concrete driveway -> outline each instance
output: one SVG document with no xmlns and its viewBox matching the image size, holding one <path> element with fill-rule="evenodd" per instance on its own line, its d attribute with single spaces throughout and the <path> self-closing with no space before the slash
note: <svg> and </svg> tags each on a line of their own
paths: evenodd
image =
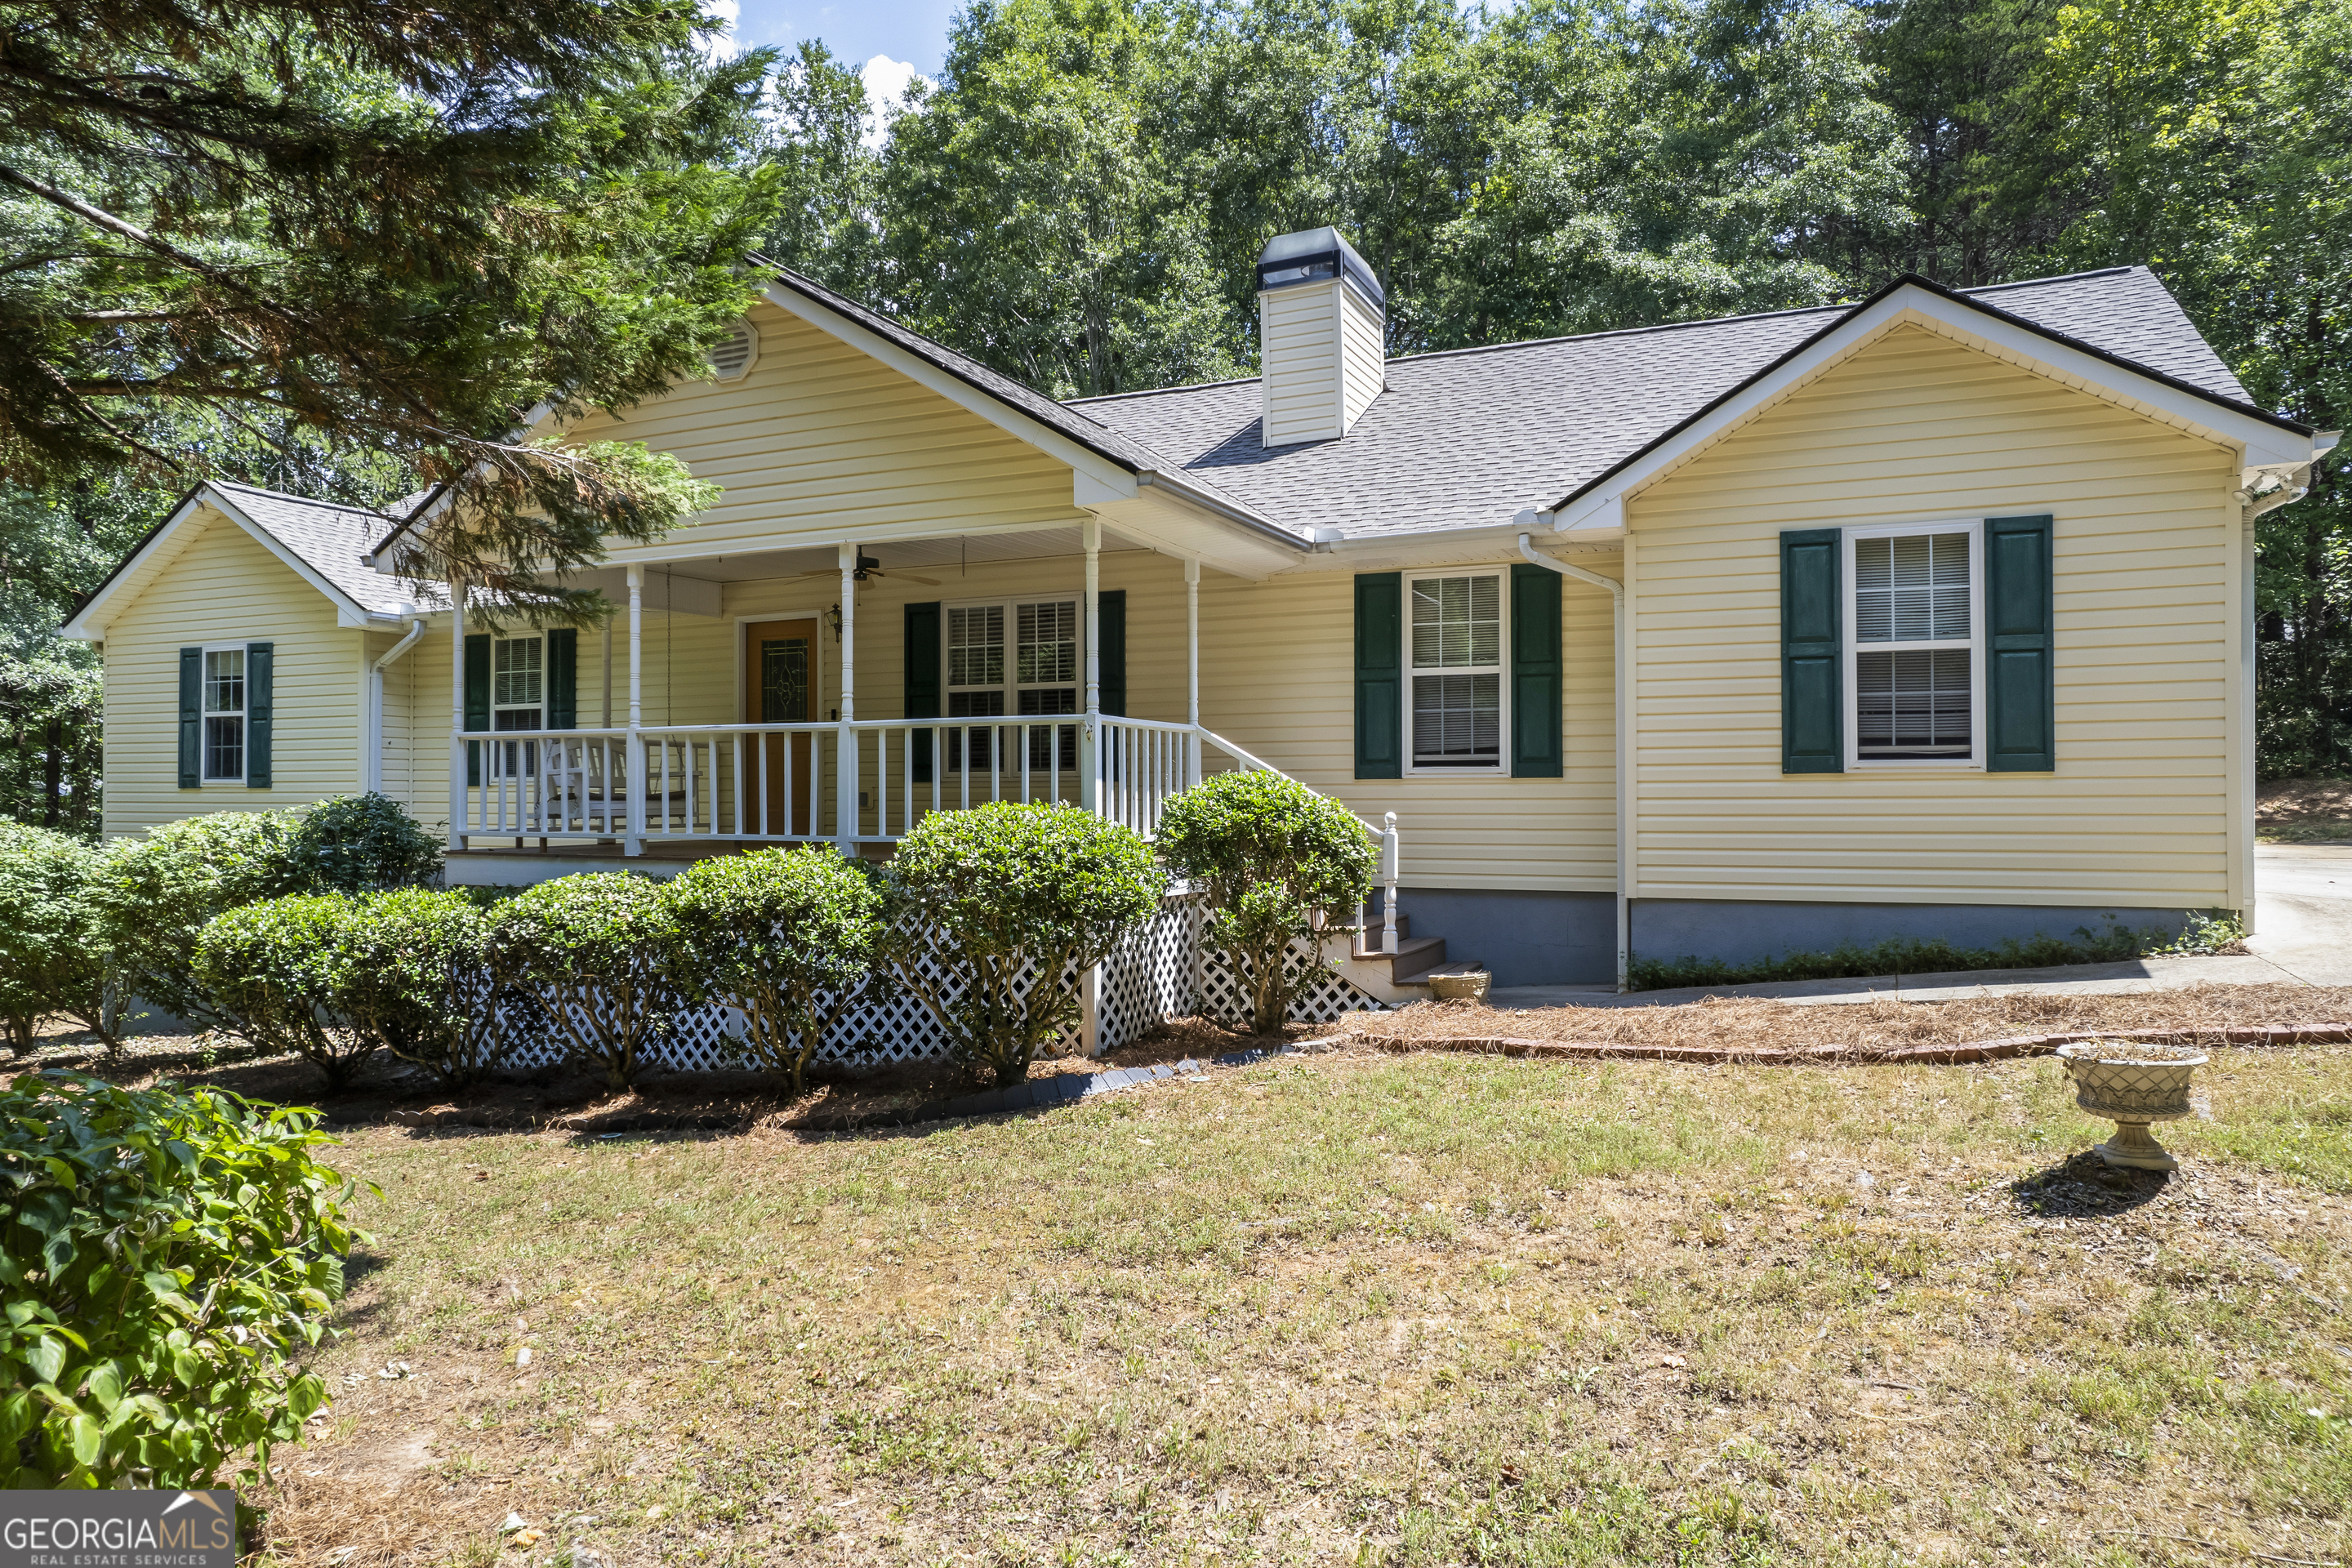
<svg viewBox="0 0 2352 1568">
<path fill-rule="evenodd" d="M 1654 991 L 1619 996 L 1608 986 L 1496 987 L 1488 1002 L 1496 1008 L 1675 1005 L 1714 995 L 1756 996 L 1801 1003 L 1838 1004 L 1886 996 L 1921 1002 L 2019 994 L 2132 993 L 2207 984 L 2275 984 L 2352 987 L 2352 845 L 2258 845 L 2256 848 L 2257 931 L 2245 955 L 2145 959 L 2063 967 L 1792 982 Z"/>
<path fill-rule="evenodd" d="M 2247 944 L 2252 952 L 2299 980 L 2315 985 L 2352 985 L 2352 844 L 2343 845 L 2258 845 L 2256 848 L 2257 930 Z"/>
</svg>

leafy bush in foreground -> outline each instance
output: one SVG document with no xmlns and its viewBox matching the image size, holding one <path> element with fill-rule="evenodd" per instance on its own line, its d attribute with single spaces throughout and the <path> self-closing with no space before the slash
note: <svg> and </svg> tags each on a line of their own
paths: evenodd
<svg viewBox="0 0 2352 1568">
<path fill-rule="evenodd" d="M 446 1089 L 468 1087 L 504 1061 L 506 1047 L 497 1016 L 497 992 L 488 974 L 486 946 L 488 921 L 474 900 L 457 892 L 404 889 L 362 896 L 354 900 L 344 936 L 350 958 L 336 1006 L 353 1030 L 374 1047 L 429 1070 Z"/>
<path fill-rule="evenodd" d="M 51 1013 L 68 1015 L 103 1037 L 110 1036 L 105 1006 L 108 969 L 105 942 L 89 894 L 98 852 L 76 837 L 0 819 L 0 1020 L 5 1020 L 13 1051 L 24 1056 L 35 1048 L 37 1021 Z"/>
<path fill-rule="evenodd" d="M 1248 1006 L 1247 1025 L 1259 1035 L 1280 1029 L 1293 1000 L 1323 974 L 1318 963 L 1302 964 L 1296 974 L 1285 977 L 1295 943 L 1313 939 L 1318 910 L 1353 910 L 1368 898 L 1378 857 L 1368 829 L 1345 805 L 1279 773 L 1252 771 L 1219 773 L 1166 801 L 1159 831 L 1159 850 L 1179 874 L 1205 885 L 1213 911 L 1210 936 L 1229 961 Z"/>
<path fill-rule="evenodd" d="M 681 993 L 693 1000 L 726 998 L 743 1008 L 749 1026 L 743 1047 L 764 1067 L 784 1074 L 795 1094 L 803 1088 L 806 1068 L 824 1036 L 869 981 L 881 926 L 881 897 L 871 872 L 825 847 L 807 846 L 702 860 L 666 886 L 678 931 L 677 970 Z"/>
<path fill-rule="evenodd" d="M 681 1003 L 673 977 L 678 934 L 669 902 L 656 883 L 627 873 L 593 873 L 551 879 L 499 903 L 490 917 L 488 947 L 497 982 L 514 986 L 573 1057 L 602 1068 L 610 1089 L 625 1089 L 638 1075 L 646 1048 L 671 1026 Z"/>
<path fill-rule="evenodd" d="M 350 1026 L 346 1005 L 356 958 L 354 901 L 339 895 L 301 895 L 262 901 L 226 911 L 208 922 L 197 935 L 194 978 L 236 1021 L 237 1032 L 267 1049 L 301 1054 L 322 1069 L 331 1090 L 341 1091 L 378 1045 L 376 1038 Z"/>
<path fill-rule="evenodd" d="M 1071 1024 L 1080 1003 L 1060 982 L 1068 968 L 1093 965 L 1156 911 L 1166 880 L 1147 844 L 1130 830 L 1073 806 L 995 803 L 971 809 L 929 814 L 904 837 L 887 869 L 890 923 L 883 949 L 899 981 L 941 1025 L 956 1058 L 988 1067 L 1001 1086 L 1022 1081 L 1039 1047 Z M 943 974 L 927 961 L 935 940 L 949 963 Z"/>
<path fill-rule="evenodd" d="M 342 1258 L 367 1237 L 346 1226 L 342 1212 L 355 1187 L 315 1158 L 325 1138 L 312 1111 L 257 1106 L 219 1091 L 129 1090 L 64 1074 L 25 1075 L 0 1094 L 0 1488 L 205 1487 L 242 1457 L 238 1479 L 258 1479 L 275 1444 L 292 1439 L 326 1396 L 321 1382 L 292 1363 L 300 1348 L 319 1342 L 331 1302 L 343 1292 Z"/>
</svg>

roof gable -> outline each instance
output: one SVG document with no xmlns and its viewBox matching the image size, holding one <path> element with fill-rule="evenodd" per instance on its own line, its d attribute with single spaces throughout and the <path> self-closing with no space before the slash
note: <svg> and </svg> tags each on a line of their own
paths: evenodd
<svg viewBox="0 0 2352 1568">
<path fill-rule="evenodd" d="M 373 572 L 363 562 L 371 542 L 387 522 L 384 512 L 289 495 L 227 481 L 211 480 L 198 485 L 126 556 L 59 630 L 62 637 L 100 638 L 109 621 L 171 564 L 188 539 L 204 527 L 206 510 L 228 519 L 334 605 L 341 625 L 361 626 L 408 612 L 418 595 L 397 580 Z"/>
</svg>

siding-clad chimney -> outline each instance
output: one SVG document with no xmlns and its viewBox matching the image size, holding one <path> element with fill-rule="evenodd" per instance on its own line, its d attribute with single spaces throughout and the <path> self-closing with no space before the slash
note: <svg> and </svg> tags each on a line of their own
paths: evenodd
<svg viewBox="0 0 2352 1568">
<path fill-rule="evenodd" d="M 1333 226 L 1278 237 L 1266 245 L 1257 263 L 1262 369 L 1262 445 L 1270 447 L 1339 438 L 1384 387 L 1385 295 L 1370 268 Z"/>
</svg>

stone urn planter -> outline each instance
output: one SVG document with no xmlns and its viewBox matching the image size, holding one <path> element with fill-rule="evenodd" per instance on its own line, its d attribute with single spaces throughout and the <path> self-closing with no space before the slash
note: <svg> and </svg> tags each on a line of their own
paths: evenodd
<svg viewBox="0 0 2352 1568">
<path fill-rule="evenodd" d="M 1487 970 L 1465 970 L 1433 971 L 1428 977 L 1433 997 L 1441 1001 L 1463 1000 L 1482 1001 L 1487 993 L 1491 977 Z"/>
<path fill-rule="evenodd" d="M 2190 1049 L 2125 1040 L 2104 1040 L 2060 1047 L 2058 1052 L 2076 1087 L 2076 1103 L 2084 1111 L 2116 1121 L 2116 1134 L 2095 1150 L 2109 1165 L 2166 1172 L 2177 1168 L 2178 1161 L 2157 1142 L 2149 1130 L 2153 1122 L 2180 1119 L 2190 1111 L 2189 1098 L 2193 1069 L 2209 1060 L 2205 1055 Z"/>
</svg>

